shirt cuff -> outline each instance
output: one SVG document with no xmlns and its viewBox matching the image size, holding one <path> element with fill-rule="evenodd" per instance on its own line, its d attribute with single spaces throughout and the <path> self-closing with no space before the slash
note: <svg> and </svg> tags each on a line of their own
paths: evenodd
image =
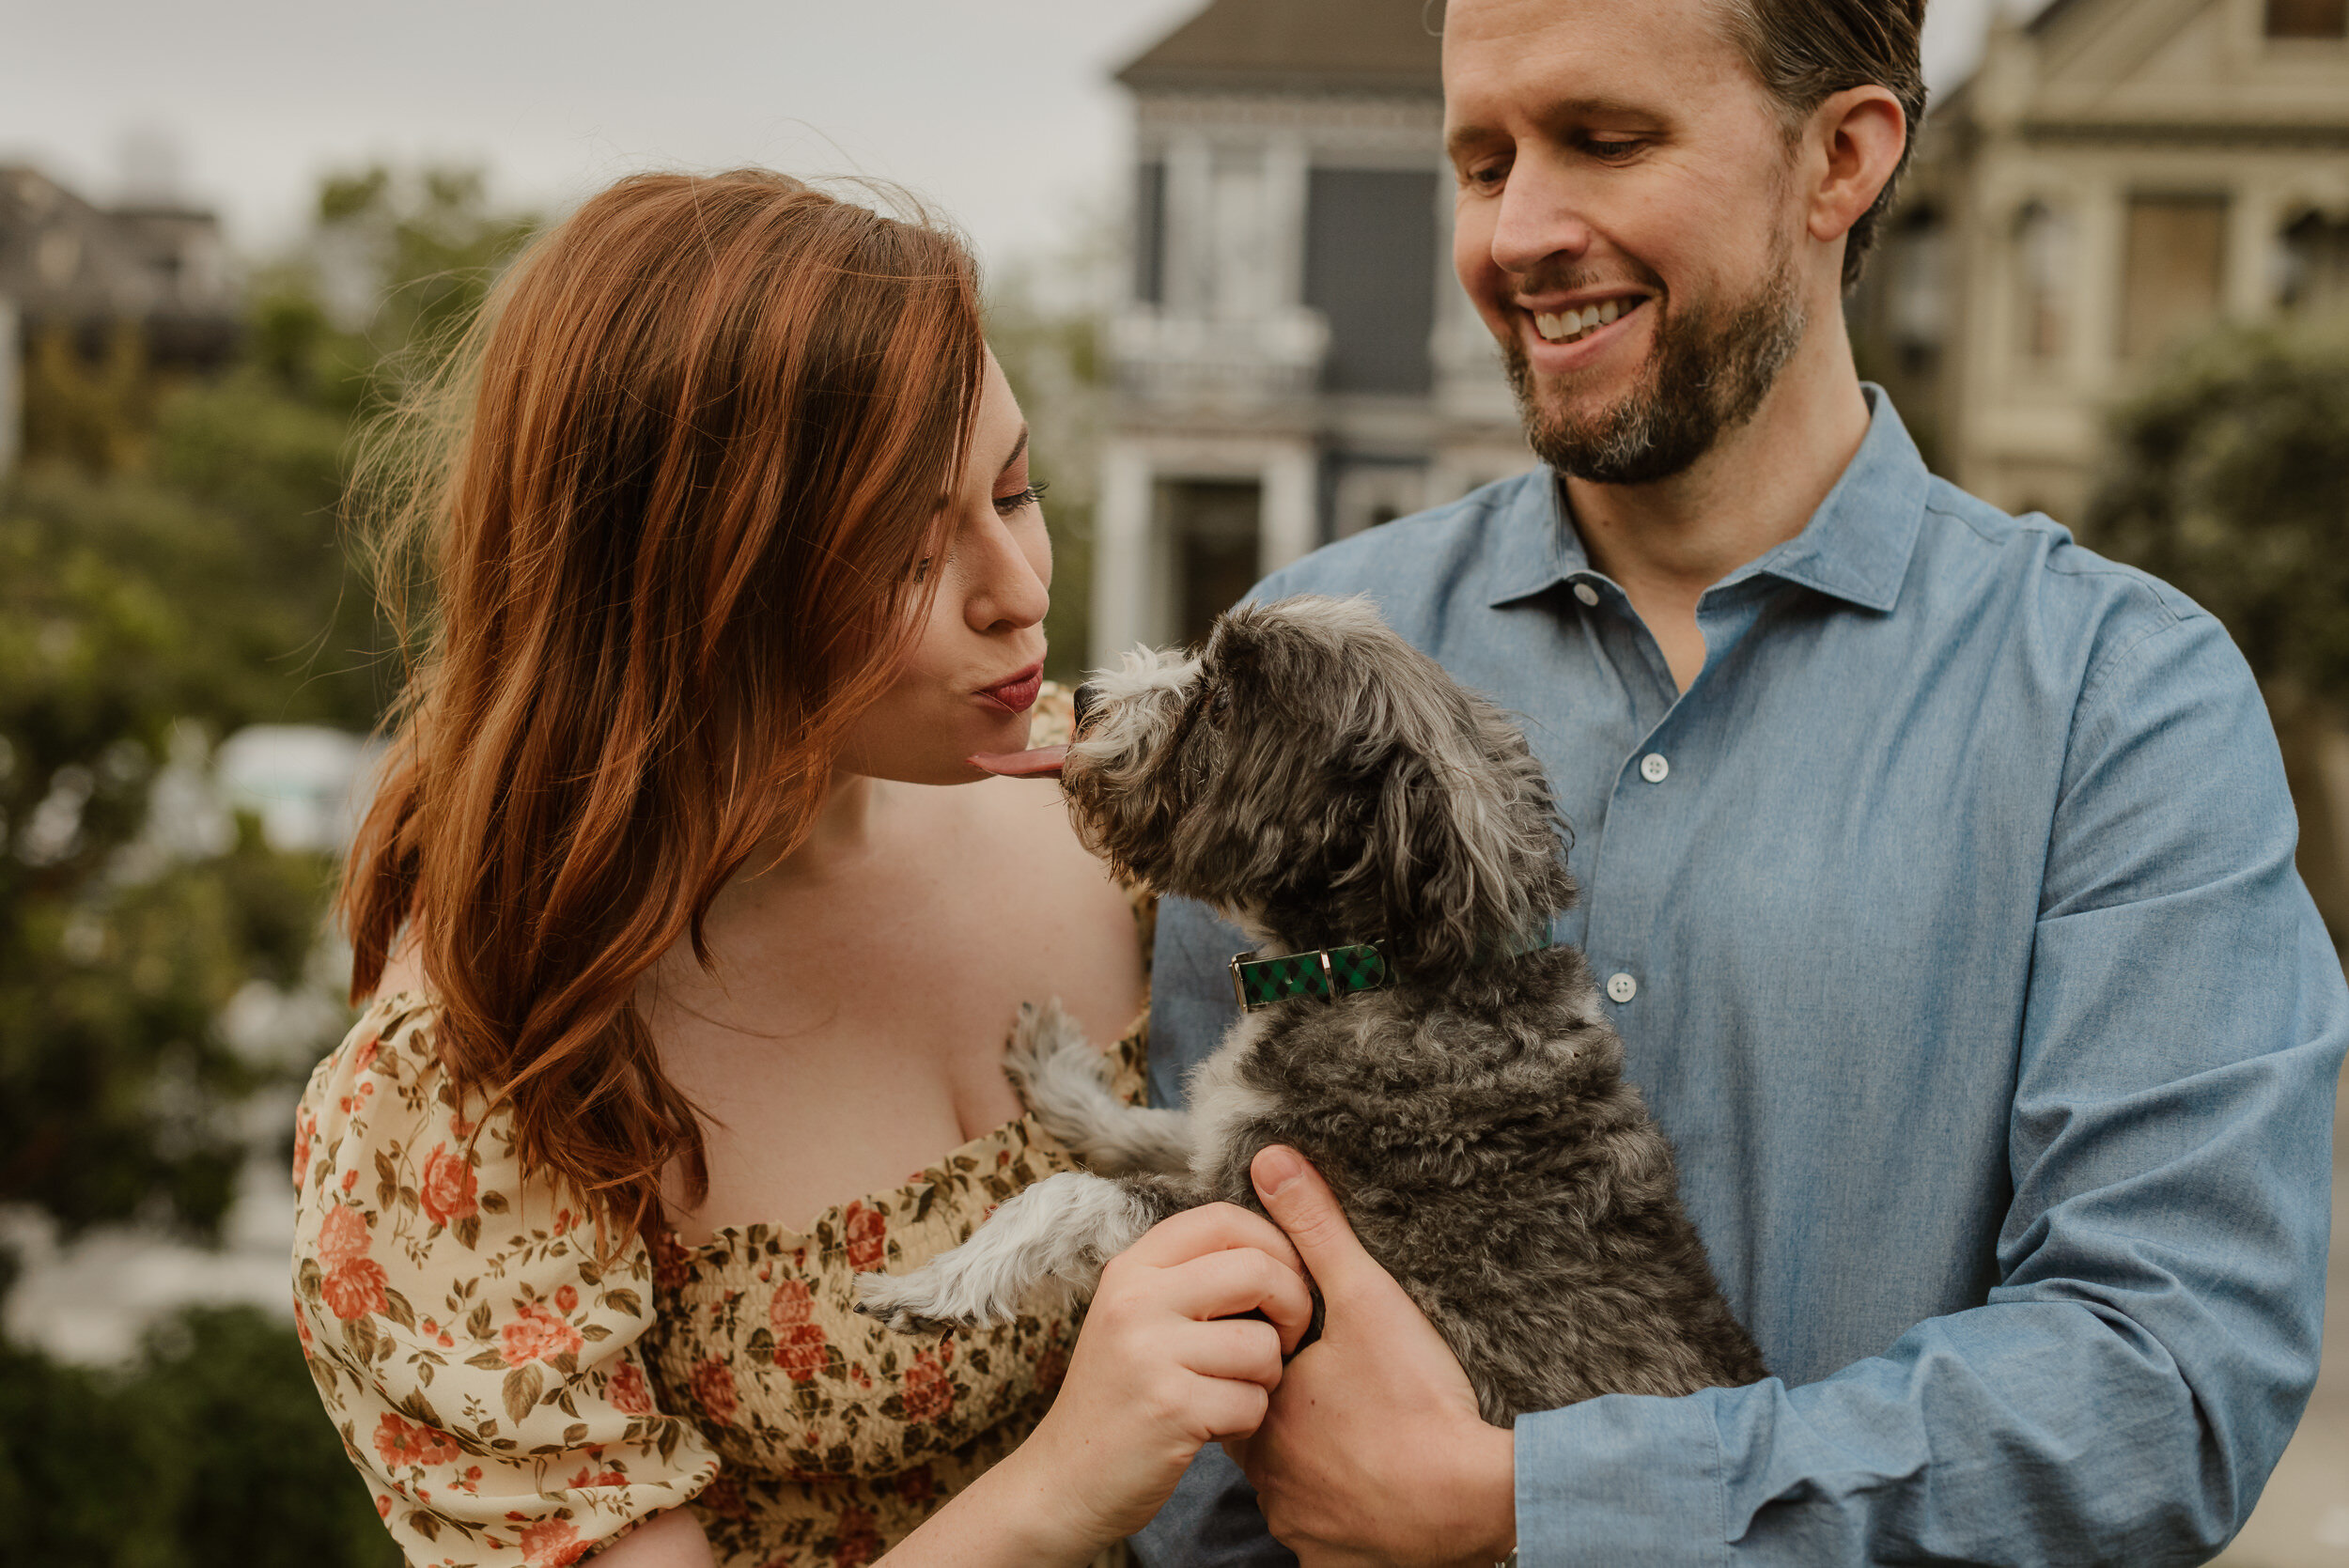
<svg viewBox="0 0 2349 1568">
<path fill-rule="evenodd" d="M 1708 1396 L 1672 1399 L 1622 1395 L 1592 1399 L 1563 1409 L 1522 1416 L 1515 1422 L 1515 1495 L 1520 1568 L 1561 1568 L 1603 1564 L 1615 1568 L 1719 1568 L 1728 1560 L 1720 1484 L 1721 1446 Z"/>
</svg>

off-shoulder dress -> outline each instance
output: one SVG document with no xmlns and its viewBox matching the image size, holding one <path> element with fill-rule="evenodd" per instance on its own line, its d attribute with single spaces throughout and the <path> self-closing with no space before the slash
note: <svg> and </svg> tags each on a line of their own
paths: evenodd
<svg viewBox="0 0 2349 1568">
<path fill-rule="evenodd" d="M 293 1265 L 296 1328 L 322 1401 L 388 1528 L 412 1563 L 545 1567 L 577 1561 L 661 1510 L 683 1505 L 699 1517 L 722 1563 L 857 1565 L 878 1557 L 1025 1436 L 1049 1406 L 1075 1339 L 1078 1312 L 1041 1310 L 1006 1327 L 932 1341 L 893 1335 L 852 1311 L 856 1272 L 908 1269 L 963 1240 L 1004 1197 L 1076 1162 L 1028 1116 L 957 1147 L 898 1188 L 834 1205 L 802 1232 L 755 1223 L 691 1247 L 665 1234 L 634 1241 L 607 1267 L 597 1266 L 594 1223 L 518 1162 L 510 1120 L 456 1087 L 441 1064 L 431 1000 L 405 994 L 380 998 L 313 1075 L 297 1114 L 293 1176 L 300 1197 Z M 1143 1096 L 1146 1013 L 1112 1049 L 1117 1092 L 1136 1104 Z M 1150 909 L 1137 908 L 1145 956 Z"/>
</svg>

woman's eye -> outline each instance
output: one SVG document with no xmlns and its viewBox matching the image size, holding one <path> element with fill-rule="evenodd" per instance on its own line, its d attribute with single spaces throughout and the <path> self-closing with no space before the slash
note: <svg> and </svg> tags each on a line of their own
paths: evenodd
<svg viewBox="0 0 2349 1568">
<path fill-rule="evenodd" d="M 1000 514 L 1008 517 L 1040 503 L 1048 488 L 1047 482 L 1038 481 L 1012 493 L 994 497 L 994 505 Z"/>
<path fill-rule="evenodd" d="M 925 582 L 932 566 L 933 557 L 924 557 L 914 567 L 911 574 L 912 582 L 918 585 Z"/>
</svg>

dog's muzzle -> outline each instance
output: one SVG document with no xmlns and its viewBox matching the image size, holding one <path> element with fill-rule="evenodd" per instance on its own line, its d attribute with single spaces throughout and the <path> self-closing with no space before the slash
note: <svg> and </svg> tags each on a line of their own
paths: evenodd
<svg viewBox="0 0 2349 1568">
<path fill-rule="evenodd" d="M 1088 710 L 1098 699 L 1099 693 L 1097 684 L 1088 681 L 1078 686 L 1073 694 L 1072 737 L 1081 734 Z"/>
</svg>

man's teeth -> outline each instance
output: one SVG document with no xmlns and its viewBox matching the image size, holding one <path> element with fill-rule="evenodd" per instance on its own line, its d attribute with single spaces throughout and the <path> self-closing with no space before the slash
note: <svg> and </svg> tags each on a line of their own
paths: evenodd
<svg viewBox="0 0 2349 1568">
<path fill-rule="evenodd" d="M 1636 305 L 1639 302 L 1610 299 L 1584 308 L 1561 314 L 1535 313 L 1533 318 L 1537 331 L 1545 340 L 1555 343 L 1576 341 L 1599 326 L 1610 323 Z"/>
</svg>

